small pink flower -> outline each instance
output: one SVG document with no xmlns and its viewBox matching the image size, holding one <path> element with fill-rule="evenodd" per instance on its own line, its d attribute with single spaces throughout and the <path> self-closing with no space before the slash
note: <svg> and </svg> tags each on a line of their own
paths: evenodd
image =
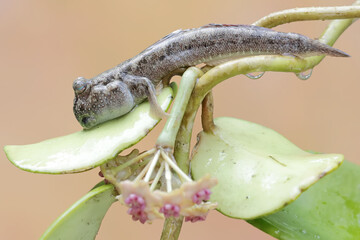
<svg viewBox="0 0 360 240">
<path fill-rule="evenodd" d="M 124 202 L 131 207 L 131 208 L 136 209 L 144 210 L 146 205 L 145 202 L 144 198 L 135 194 L 130 194 L 125 200 Z"/>
<path fill-rule="evenodd" d="M 208 201 L 210 198 L 211 192 L 212 191 L 208 190 L 217 184 L 217 179 L 213 178 L 211 178 L 208 174 L 197 181 L 184 183 L 181 187 L 181 188 L 184 192 L 185 198 L 192 202 L 197 204 L 201 204 L 203 200 L 204 201 Z"/>
<path fill-rule="evenodd" d="M 139 221 L 143 224 L 147 221 L 149 220 L 147 215 L 146 212 L 140 209 L 133 208 L 129 208 L 127 212 L 128 212 L 128 214 L 132 215 L 132 219 L 135 221 Z"/>
<path fill-rule="evenodd" d="M 178 217 L 180 212 L 180 206 L 179 206 L 175 204 L 172 204 L 168 203 L 166 204 L 161 208 L 159 212 L 163 213 L 166 218 L 171 217 Z"/>
<path fill-rule="evenodd" d="M 203 189 L 199 191 L 192 196 L 192 201 L 197 204 L 199 204 L 203 201 L 206 201 L 210 199 L 211 191 L 209 189 L 205 188 L 206 189 Z"/>
<path fill-rule="evenodd" d="M 195 205 L 190 208 L 184 209 L 183 210 L 181 214 L 184 216 L 185 216 L 185 221 L 195 222 L 200 221 L 204 221 L 209 211 L 214 209 L 218 206 L 217 205 L 216 203 L 205 202 L 207 203 L 202 203 L 198 205 Z"/>
<path fill-rule="evenodd" d="M 186 182 L 181 187 L 170 192 L 165 192 L 160 190 L 150 191 L 149 183 L 141 180 L 133 182 L 128 180 L 120 182 L 117 187 L 118 191 L 122 194 L 118 198 L 122 203 L 129 207 L 127 213 L 131 215 L 134 221 L 140 221 L 141 223 L 150 222 L 157 218 L 164 218 L 184 216 L 186 221 L 193 222 L 204 221 L 209 211 L 216 208 L 217 204 L 203 201 L 209 201 L 211 193 L 210 188 L 217 184 L 217 180 L 208 176 L 206 176 L 195 182 Z"/>
<path fill-rule="evenodd" d="M 127 212 L 128 214 L 132 215 L 132 219 L 135 221 L 139 220 L 141 223 L 145 223 L 148 219 L 148 217 L 145 211 L 144 212 L 146 205 L 144 198 L 136 194 L 130 194 L 125 200 L 124 202 L 130 207 Z"/>
<path fill-rule="evenodd" d="M 139 221 L 142 223 L 153 220 L 157 218 L 163 218 L 162 214 L 158 212 L 158 209 L 161 205 L 161 199 L 150 191 L 149 186 L 147 182 L 140 181 L 138 182 L 124 181 L 119 184 L 120 188 L 121 196 L 119 200 L 121 201 L 129 207 L 128 214 L 132 215 L 132 219 L 135 221 Z"/>
</svg>

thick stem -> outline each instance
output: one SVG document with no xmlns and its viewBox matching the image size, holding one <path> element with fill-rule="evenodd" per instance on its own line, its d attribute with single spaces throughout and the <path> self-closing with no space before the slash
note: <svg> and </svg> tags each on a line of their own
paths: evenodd
<svg viewBox="0 0 360 240">
<path fill-rule="evenodd" d="M 177 240 L 179 236 L 183 221 L 183 217 L 174 218 L 172 217 L 166 219 L 164 224 L 162 234 L 160 239 L 163 240 Z"/>
<path fill-rule="evenodd" d="M 157 140 L 156 144 L 161 147 L 174 149 L 174 147 L 176 136 L 178 131 L 188 102 L 197 80 L 197 79 L 203 75 L 202 71 L 195 67 L 191 67 L 184 73 L 174 102 L 170 117 L 168 119 L 160 135 Z"/>
<path fill-rule="evenodd" d="M 341 19 L 358 18 L 360 11 L 360 6 L 340 6 L 338 7 L 316 7 L 300 8 L 290 9 L 273 13 L 257 21 L 252 25 L 255 25 L 270 28 L 283 24 L 297 21 L 316 20 L 324 20 Z M 359 5 L 360 1 L 359 0 L 354 3 L 354 5 Z"/>
<path fill-rule="evenodd" d="M 195 116 L 198 109 L 202 101 L 208 92 L 215 86 L 221 82 L 231 77 L 241 74 L 245 74 L 253 72 L 275 71 L 288 72 L 301 72 L 314 67 L 321 62 L 324 57 L 322 56 L 316 56 L 303 59 L 281 56 L 254 56 L 231 61 L 213 68 L 204 74 L 199 80 L 193 92 L 182 121 L 177 137 L 175 147 L 175 156 L 180 167 L 184 170 L 189 170 L 189 161 L 190 143 Z M 349 27 L 355 19 L 346 19 L 344 20 L 336 20 L 332 21 L 320 39 L 325 44 L 332 45 L 348 26 Z"/>
<path fill-rule="evenodd" d="M 228 78 L 240 74 L 262 71 L 280 71 L 299 72 L 313 67 L 319 63 L 324 57 L 312 57 L 304 60 L 284 57 L 268 57 L 258 56 L 256 57 L 248 58 L 235 61 L 214 68 L 202 76 L 191 95 L 190 101 L 189 101 L 178 132 L 177 133 L 175 144 L 174 155 L 180 168 L 185 172 L 189 172 L 189 161 L 190 143 L 193 126 L 196 113 L 201 103 L 206 95 L 214 86 Z M 348 20 L 341 20 L 333 21 L 322 36 L 321 41 L 330 45 L 334 43 L 341 34 L 354 20 L 350 19 Z M 170 239 L 177 240 L 179 236 L 183 220 L 183 218 L 169 218 L 165 220 L 161 240 Z M 359 17 L 359 13 L 356 17 Z"/>
<path fill-rule="evenodd" d="M 178 133 L 177 136 L 175 144 L 174 156 L 177 161 L 178 165 L 185 173 L 189 173 L 189 157 L 190 143 L 193 126 L 197 108 L 195 109 L 194 105 L 194 101 L 193 100 L 189 102 L 189 103 L 183 119 Z"/>
<path fill-rule="evenodd" d="M 201 119 L 203 128 L 206 133 L 213 133 L 215 126 L 213 118 L 213 109 L 214 111 L 213 96 L 211 90 L 205 97 L 202 103 L 202 112 Z"/>
<path fill-rule="evenodd" d="M 180 84 L 176 99 L 175 99 L 171 115 L 167 122 L 165 126 L 166 130 L 162 132 L 157 141 L 157 144 L 166 147 L 174 148 L 175 145 L 176 135 L 178 133 L 182 118 L 183 118 L 187 105 L 193 89 L 198 78 L 204 75 L 202 71 L 194 67 L 187 70 L 183 75 Z M 179 217 L 177 218 L 166 218 L 161 236 L 161 240 L 177 240 L 179 236 L 181 229 L 183 221 L 183 217 Z M 177 161 L 178 165 L 183 172 L 188 173 L 189 169 L 179 164 L 179 161 Z M 176 155 L 180 153 L 181 154 L 182 149 L 174 149 L 174 155 L 177 160 Z M 185 84 L 185 87 L 182 86 Z"/>
</svg>

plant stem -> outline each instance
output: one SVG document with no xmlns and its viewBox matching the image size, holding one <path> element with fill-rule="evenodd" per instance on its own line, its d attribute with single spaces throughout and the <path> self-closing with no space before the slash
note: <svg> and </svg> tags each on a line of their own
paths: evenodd
<svg viewBox="0 0 360 240">
<path fill-rule="evenodd" d="M 172 110 L 171 115 L 157 141 L 157 145 L 164 147 L 174 148 L 176 144 L 175 140 L 180 127 L 181 121 L 184 115 L 190 97 L 196 83 L 197 79 L 203 75 L 203 72 L 197 68 L 193 67 L 187 70 L 183 75 L 180 84 Z M 179 236 L 183 221 L 183 217 L 179 217 L 177 218 L 167 218 L 165 220 L 161 237 L 161 240 L 177 240 Z M 177 160 L 178 165 L 183 172 L 188 173 L 189 169 L 185 166 L 185 167 L 180 165 L 178 160 L 176 157 L 177 154 L 182 154 L 180 149 L 176 149 L 178 150 L 174 150 L 174 155 Z M 183 160 L 182 163 L 186 163 L 189 159 Z"/>
<path fill-rule="evenodd" d="M 210 70 L 201 77 L 192 93 L 187 105 L 183 105 L 186 109 L 184 115 L 182 109 L 180 110 L 181 118 L 173 115 L 170 117 L 176 117 L 176 121 L 173 119 L 167 122 L 167 127 L 177 128 L 171 133 L 172 129 L 166 129 L 168 133 L 164 133 L 164 137 L 158 139 L 158 144 L 165 143 L 175 147 L 174 151 L 174 155 L 180 169 L 186 173 L 189 173 L 189 161 L 190 143 L 194 121 L 198 108 L 205 97 L 215 85 L 233 76 L 240 74 L 244 74 L 253 72 L 272 71 L 300 72 L 313 67 L 321 61 L 324 57 L 312 57 L 304 59 L 296 59 L 288 57 L 281 57 L 257 56 L 255 57 L 245 58 L 226 63 Z M 350 19 L 346 20 L 336 20 L 331 23 L 321 38 L 322 42 L 332 45 L 342 33 L 355 20 Z M 177 240 L 179 236 L 183 221 L 183 217 L 177 218 L 166 218 L 164 225 L 161 240 Z M 204 102 L 205 108 L 203 125 L 206 131 L 214 129 L 211 125 L 212 120 L 211 95 Z M 307 14 L 301 15 L 303 16 L 291 21 L 300 21 L 302 17 L 305 21 Z M 336 17 L 324 16 L 323 14 L 323 18 L 315 18 L 318 19 L 333 19 Z M 360 10 L 354 16 L 352 15 L 349 17 L 360 17 Z M 350 7 L 347 10 L 341 9 L 343 12 L 352 11 Z M 181 81 L 183 83 L 187 73 L 186 71 Z M 167 142 L 165 136 L 171 138 L 171 142 Z M 182 120 L 181 126 L 176 122 Z M 183 89 L 180 84 L 179 92 Z M 339 13 L 343 15 L 345 19 L 345 13 Z M 176 137 L 175 143 L 172 139 Z M 260 24 L 266 24 L 266 20 L 265 23 L 257 23 Z M 173 109 L 174 113 L 178 112 Z"/>
<path fill-rule="evenodd" d="M 177 240 L 179 236 L 183 221 L 183 217 L 174 218 L 172 217 L 166 219 L 164 225 L 161 237 L 160 239 L 163 240 Z"/>
<path fill-rule="evenodd" d="M 195 67 L 191 67 L 183 74 L 173 106 L 170 117 L 168 119 L 160 135 L 157 140 L 156 144 L 165 148 L 169 148 L 173 149 L 174 148 L 176 136 L 179 128 L 188 102 L 195 85 L 198 78 L 203 75 L 202 71 Z"/>
<path fill-rule="evenodd" d="M 273 13 L 266 16 L 257 21 L 252 25 L 255 25 L 270 28 L 283 24 L 297 21 L 316 20 L 346 19 L 359 17 L 360 11 L 360 6 L 340 6 L 338 7 L 318 7 L 300 8 L 290 9 Z M 354 5 L 359 5 L 360 1 L 359 0 L 354 3 Z"/>
<path fill-rule="evenodd" d="M 179 167 L 184 170 L 189 169 L 189 161 L 190 143 L 195 116 L 200 105 L 207 93 L 214 87 L 221 82 L 227 79 L 240 74 L 245 74 L 253 72 L 275 71 L 288 72 L 301 72 L 314 67 L 315 66 L 320 63 L 324 56 L 316 56 L 303 59 L 281 56 L 252 56 L 228 62 L 213 68 L 204 74 L 199 80 L 192 94 L 186 110 L 177 136 L 174 155 L 178 162 Z M 354 21 L 354 19 L 345 19 L 343 20 L 335 20 L 331 22 L 319 40 L 331 46 L 337 39 Z M 355 16 L 360 17 L 360 12 Z"/>
<path fill-rule="evenodd" d="M 215 126 L 213 118 L 213 107 L 214 109 L 213 102 L 213 96 L 211 90 L 205 97 L 202 103 L 202 112 L 201 119 L 203 128 L 205 133 L 213 133 Z"/>
</svg>

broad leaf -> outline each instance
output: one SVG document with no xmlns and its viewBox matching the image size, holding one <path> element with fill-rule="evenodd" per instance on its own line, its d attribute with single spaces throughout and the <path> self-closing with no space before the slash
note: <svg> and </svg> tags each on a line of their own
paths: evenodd
<svg viewBox="0 0 360 240">
<path fill-rule="evenodd" d="M 360 166 L 350 162 L 345 161 L 338 170 L 322 179 L 303 194 L 295 201 L 288 206 L 276 213 L 262 218 L 249 221 L 250 223 L 273 236 L 279 239 L 288 240 L 296 239 L 301 240 L 319 239 L 334 240 L 349 240 L 360 239 Z"/>
<path fill-rule="evenodd" d="M 253 219 L 277 211 L 296 199 L 306 189 L 321 178 L 338 167 L 343 160 L 343 156 L 336 154 L 312 154 L 302 150 L 276 132 L 263 126 L 242 120 L 230 118 L 219 118 L 215 120 L 216 127 L 214 134 L 202 132 L 199 136 L 199 140 L 193 155 L 191 166 L 193 176 L 196 180 L 208 173 L 218 179 L 219 184 L 212 189 L 213 193 L 210 200 L 218 203 L 218 210 L 224 214 L 234 218 Z"/>
<path fill-rule="evenodd" d="M 150 106 L 148 102 L 144 102 L 127 115 L 107 122 L 88 130 L 84 130 L 68 135 L 51 139 L 34 144 L 18 146 L 14 145 L 6 146 L 4 149 L 9 160 L 16 166 L 24 170 L 33 172 L 57 174 L 62 173 L 71 173 L 84 171 L 96 167 L 110 159 L 114 158 L 121 151 L 133 145 L 139 141 L 161 120 L 150 115 Z M 172 92 L 171 88 L 165 88 L 158 97 L 158 102 L 164 110 L 168 108 L 172 99 Z"/>
<path fill-rule="evenodd" d="M 58 218 L 47 230 L 40 239 L 43 240 L 85 240 L 94 239 L 100 227 L 102 220 L 112 203 L 116 200 L 114 196 L 114 187 L 111 185 L 103 185 L 92 190 L 73 205 Z"/>
</svg>

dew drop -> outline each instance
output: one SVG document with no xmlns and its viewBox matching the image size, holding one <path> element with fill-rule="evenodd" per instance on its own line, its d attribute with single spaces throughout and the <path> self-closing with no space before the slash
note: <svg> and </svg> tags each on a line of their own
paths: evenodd
<svg viewBox="0 0 360 240">
<path fill-rule="evenodd" d="M 298 78 L 302 80 L 306 80 L 310 78 L 312 73 L 312 70 L 314 69 L 310 69 L 308 70 L 303 72 L 297 73 L 295 73 Z"/>
<path fill-rule="evenodd" d="M 263 76 L 265 72 L 255 72 L 251 73 L 245 74 L 248 78 L 253 79 L 258 79 L 262 77 Z"/>
</svg>

